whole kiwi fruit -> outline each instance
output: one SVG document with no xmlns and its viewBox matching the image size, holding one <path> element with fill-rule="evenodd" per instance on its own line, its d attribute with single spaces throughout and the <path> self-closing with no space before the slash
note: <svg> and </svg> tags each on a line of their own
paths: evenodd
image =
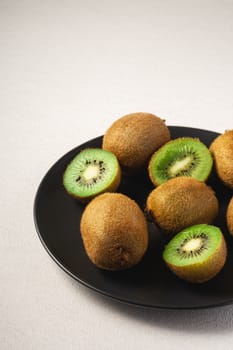
<svg viewBox="0 0 233 350">
<path fill-rule="evenodd" d="M 107 270 L 121 270 L 129 268 L 139 263 L 146 251 L 148 246 L 148 232 L 146 220 L 142 211 L 137 204 L 137 203 L 125 195 L 118 193 L 104 193 L 94 198 L 86 207 L 82 216 L 80 226 L 81 234 L 86 252 L 91 261 L 98 267 Z"/>
<path fill-rule="evenodd" d="M 219 136 L 211 143 L 210 147 L 210 151 L 213 155 L 215 168 L 219 178 L 220 178 L 225 185 L 231 188 L 233 188 L 233 130 L 228 130 L 223 134 Z"/>
<path fill-rule="evenodd" d="M 147 211 L 154 220 L 157 225 L 164 231 L 169 233 L 174 234 L 180 231 L 184 228 L 192 225 L 205 223 L 208 224 L 212 223 L 214 219 L 217 215 L 219 206 L 218 201 L 212 189 L 204 183 L 190 177 L 176 177 L 178 178 L 171 179 L 153 190 L 149 195 L 147 199 Z"/>
<path fill-rule="evenodd" d="M 166 125 L 164 120 L 152 114 L 148 113 L 139 112 L 126 115 L 115 121 L 106 132 L 103 139 L 103 149 L 110 151 L 115 154 L 118 159 L 124 173 L 128 174 L 132 174 L 137 172 L 147 165 L 147 163 L 151 155 L 161 146 L 170 140 L 170 133 L 168 128 Z"/>
<path fill-rule="evenodd" d="M 232 197 L 228 205 L 227 210 L 226 218 L 227 220 L 227 225 L 229 233 L 233 236 L 233 197 Z"/>
</svg>

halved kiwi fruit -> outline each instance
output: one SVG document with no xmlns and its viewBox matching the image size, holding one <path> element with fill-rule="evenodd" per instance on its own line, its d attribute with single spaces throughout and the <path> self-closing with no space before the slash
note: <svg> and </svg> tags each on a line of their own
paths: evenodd
<svg viewBox="0 0 233 350">
<path fill-rule="evenodd" d="M 86 252 L 91 261 L 98 267 L 107 270 L 123 270 L 131 267 L 140 262 L 147 249 L 148 243 L 148 233 L 146 220 L 142 211 L 134 200 L 120 193 L 105 193 L 96 197 L 88 204 L 83 213 L 80 225 L 81 234 Z"/>
<path fill-rule="evenodd" d="M 214 163 L 216 171 L 221 181 L 227 186 L 233 189 L 233 130 L 228 130 L 223 134 L 219 136 L 214 140 L 210 146 L 210 150 L 212 154 L 214 159 Z"/>
<path fill-rule="evenodd" d="M 229 233 L 233 236 L 233 197 L 232 197 L 228 205 L 227 210 L 226 218 L 227 220 L 227 225 Z"/>
<path fill-rule="evenodd" d="M 99 148 L 88 148 L 77 154 L 69 164 L 66 169 L 63 176 L 63 184 L 66 190 L 71 196 L 84 202 L 103 192 L 112 192 L 116 190 L 119 185 L 121 177 L 121 170 L 116 156 L 110 152 Z"/>
<path fill-rule="evenodd" d="M 186 228 L 176 235 L 166 246 L 163 253 L 163 259 L 172 272 L 182 279 L 195 283 L 201 283 L 209 280 L 219 273 L 219 272 L 223 267 L 225 263 L 227 254 L 227 246 L 223 235 L 219 228 L 210 225 L 200 224 L 201 225 L 196 225 Z"/>
<path fill-rule="evenodd" d="M 153 154 L 149 163 L 149 176 L 154 185 L 159 185 L 172 178 L 183 176 L 191 177 L 204 182 L 210 174 L 213 163 L 212 157 L 207 147 L 199 139 L 187 137 L 182 137 L 171 141 L 162 146 L 158 151 Z"/>
<path fill-rule="evenodd" d="M 202 223 L 211 224 L 217 215 L 219 206 L 218 201 L 212 189 L 203 182 L 202 182 L 190 177 L 176 177 L 178 178 L 171 179 L 154 189 L 149 195 L 147 199 L 147 211 L 161 229 L 169 234 L 174 234 L 189 226 Z"/>
</svg>

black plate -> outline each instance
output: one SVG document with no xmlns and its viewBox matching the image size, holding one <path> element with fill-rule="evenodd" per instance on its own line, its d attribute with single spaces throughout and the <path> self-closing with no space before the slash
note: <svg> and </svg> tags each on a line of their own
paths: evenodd
<svg viewBox="0 0 233 350">
<path fill-rule="evenodd" d="M 199 285 L 190 284 L 179 279 L 168 270 L 162 260 L 161 255 L 165 242 L 161 233 L 156 229 L 152 223 L 148 223 L 150 239 L 149 248 L 142 261 L 132 269 L 121 272 L 109 272 L 98 269 L 90 262 L 85 252 L 79 230 L 80 219 L 85 206 L 76 201 L 67 195 L 62 184 L 62 175 L 68 163 L 81 149 L 88 147 L 101 147 L 102 137 L 98 137 L 72 150 L 56 162 L 44 177 L 37 192 L 34 205 L 34 218 L 37 231 L 42 242 L 47 251 L 59 266 L 74 278 L 86 286 L 105 295 L 124 302 L 148 307 L 161 308 L 199 308 L 210 307 L 233 303 L 233 238 L 228 236 L 225 220 L 226 207 L 233 192 L 221 184 L 213 172 L 208 183 L 215 191 L 220 203 L 220 212 L 215 224 L 221 228 L 226 238 L 228 246 L 228 256 L 226 264 L 218 276 L 206 283 Z M 131 197 L 144 209 L 147 196 L 153 188 L 146 173 L 136 177 L 123 177 L 119 191 Z M 198 137 L 208 146 L 218 134 L 209 131 L 191 128 L 169 126 L 173 139 L 182 136 Z"/>
</svg>

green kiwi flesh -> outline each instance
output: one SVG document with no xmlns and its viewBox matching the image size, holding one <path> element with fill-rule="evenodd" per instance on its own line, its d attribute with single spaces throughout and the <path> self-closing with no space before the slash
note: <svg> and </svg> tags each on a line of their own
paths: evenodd
<svg viewBox="0 0 233 350">
<path fill-rule="evenodd" d="M 169 142 L 164 145 L 156 152 L 152 155 L 149 165 L 149 175 L 151 180 L 155 185 L 159 185 L 172 178 L 183 176 L 192 177 L 200 181 L 205 181 L 208 177 L 212 169 L 213 161 L 211 154 L 207 147 L 198 139 L 186 137 L 178 138 Z"/>
<path fill-rule="evenodd" d="M 73 197 L 82 201 L 88 200 L 99 194 L 107 191 L 111 192 L 116 190 L 120 182 L 121 174 L 119 163 L 115 155 L 108 151 L 97 148 L 88 148 L 77 154 L 68 165 L 63 176 L 63 184 L 67 192 Z"/>
<path fill-rule="evenodd" d="M 204 282 L 212 278 L 221 270 L 224 265 L 226 260 L 227 250 L 224 237 L 220 229 L 214 226 L 205 224 L 199 224 L 186 228 L 176 235 L 166 246 L 163 253 L 163 258 L 167 265 L 178 277 L 194 283 L 199 283 Z"/>
</svg>

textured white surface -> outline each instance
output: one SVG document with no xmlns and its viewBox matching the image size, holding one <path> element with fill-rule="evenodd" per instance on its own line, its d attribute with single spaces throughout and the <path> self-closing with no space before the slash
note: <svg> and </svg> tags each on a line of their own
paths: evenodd
<svg viewBox="0 0 233 350">
<path fill-rule="evenodd" d="M 168 125 L 185 125 L 222 132 L 228 128 L 232 128 L 233 92 L 233 2 L 229 0 L 195 1 L 150 0 L 106 1 L 82 0 L 52 1 L 0 0 L 0 145 L 1 169 L 0 186 L 1 190 L 0 251 L 0 349 L 34 350 L 45 349 L 107 349 L 164 349 L 232 349 L 233 337 L 233 307 L 194 311 L 168 311 L 146 310 L 119 304 L 96 294 L 75 282 L 54 264 L 41 245 L 35 231 L 32 216 L 33 199 L 38 185 L 45 172 L 59 157 L 78 144 L 102 134 L 113 120 L 126 113 L 137 111 L 149 111 L 167 119 Z"/>
</svg>

